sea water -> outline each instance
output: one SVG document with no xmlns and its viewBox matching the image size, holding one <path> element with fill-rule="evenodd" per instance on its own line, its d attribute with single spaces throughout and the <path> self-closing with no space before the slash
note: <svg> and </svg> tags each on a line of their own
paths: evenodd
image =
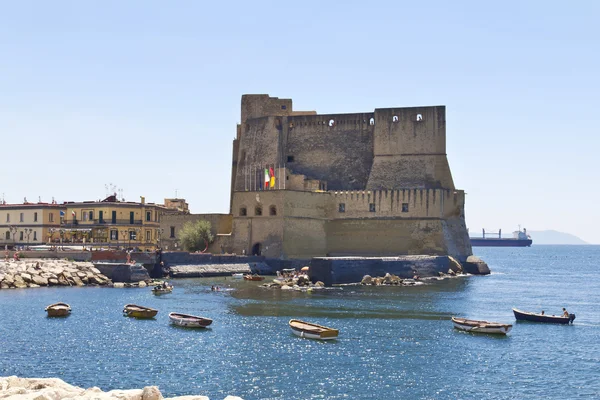
<svg viewBox="0 0 600 400">
<path fill-rule="evenodd" d="M 475 252 L 490 264 L 492 275 L 454 278 L 416 287 L 374 287 L 348 286 L 310 293 L 263 289 L 260 283 L 221 278 L 173 280 L 174 293 L 155 297 L 149 289 L 71 288 L 63 287 L 0 291 L 0 376 L 57 377 L 79 387 L 97 386 L 104 390 L 136 388 L 157 384 L 164 396 L 199 394 L 218 400 L 232 394 L 247 399 L 456 399 L 599 398 L 600 390 L 600 246 L 534 246 L 530 248 L 475 248 Z M 459 332 L 452 328 L 451 315 L 515 324 L 508 337 Z M 339 340 L 320 342 L 294 336 L 287 325 L 290 318 L 303 319 L 340 329 Z M 510 308 L 560 315 L 562 306 L 578 316 L 572 326 L 516 322 Z M 215 319 L 209 330 L 190 330 L 170 325 L 168 312 L 190 313 Z M 123 306 L 129 302 L 159 309 L 156 319 L 138 320 L 122 317 Z M 69 303 L 74 311 L 68 318 L 46 318 L 45 305 L 60 301 Z M 221 291 L 210 291 L 211 285 L 220 285 Z"/>
</svg>

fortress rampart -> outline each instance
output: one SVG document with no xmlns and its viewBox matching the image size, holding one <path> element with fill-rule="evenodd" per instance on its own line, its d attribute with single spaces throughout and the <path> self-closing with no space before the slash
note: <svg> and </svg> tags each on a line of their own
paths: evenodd
<svg viewBox="0 0 600 400">
<path fill-rule="evenodd" d="M 340 255 L 380 256 L 413 254 L 449 255 L 464 259 L 472 254 L 464 219 L 464 192 L 455 188 L 446 155 L 446 114 L 444 106 L 376 109 L 372 112 L 341 114 L 317 114 L 313 111 L 294 111 L 291 99 L 280 99 L 262 95 L 244 95 L 242 99 L 241 118 L 233 145 L 231 198 L 232 234 L 227 240 L 228 251 L 285 259 Z M 264 186 L 264 168 L 274 175 L 276 184 Z"/>
</svg>

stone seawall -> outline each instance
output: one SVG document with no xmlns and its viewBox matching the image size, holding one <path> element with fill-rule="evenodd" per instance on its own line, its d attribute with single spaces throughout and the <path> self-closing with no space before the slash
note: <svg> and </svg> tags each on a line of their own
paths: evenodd
<svg viewBox="0 0 600 400">
<path fill-rule="evenodd" d="M 26 259 L 18 261 L 0 262 L 0 289 L 22 288 L 48 286 L 75 286 L 98 285 L 108 285 L 112 284 L 111 280 L 97 269 L 89 262 L 82 262 L 54 259 Z"/>
<path fill-rule="evenodd" d="M 0 377 L 0 399 L 28 400 L 65 400 L 69 399 L 94 400 L 197 400 L 209 400 L 208 396 L 192 395 L 166 398 L 165 399 L 157 386 L 147 386 L 142 389 L 114 390 L 108 392 L 104 392 L 100 389 L 96 387 L 85 389 L 71 385 L 57 378 L 20 378 L 16 376 Z M 227 396 L 224 400 L 243 400 L 242 398 L 234 396 Z"/>
<path fill-rule="evenodd" d="M 446 273 L 450 270 L 457 271 L 462 270 L 462 265 L 450 256 L 432 256 L 416 255 L 414 256 L 382 257 L 322 257 L 312 259 L 310 269 L 310 281 L 323 281 L 325 285 L 355 283 L 360 282 L 365 275 L 376 276 L 384 276 L 388 273 L 403 278 L 412 278 L 416 275 L 423 278 L 437 276 L 441 273 Z"/>
</svg>

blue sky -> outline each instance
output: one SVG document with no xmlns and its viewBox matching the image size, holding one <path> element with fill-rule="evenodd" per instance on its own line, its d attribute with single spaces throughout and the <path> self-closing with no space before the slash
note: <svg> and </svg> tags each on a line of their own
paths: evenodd
<svg viewBox="0 0 600 400">
<path fill-rule="evenodd" d="M 466 218 L 471 231 L 503 229 L 506 233 L 521 225 L 531 230 L 554 229 L 576 234 L 588 242 L 600 243 L 600 222 L 598 177 L 600 65 L 598 48 L 600 3 L 582 1 L 570 4 L 556 1 L 500 2 L 427 2 L 365 1 L 241 2 L 151 1 L 50 1 L 0 1 L 0 144 L 1 152 L 0 191 L 8 202 L 48 200 L 92 200 L 104 197 L 106 184 L 112 183 L 123 189 L 126 200 L 137 200 L 142 195 L 154 203 L 177 194 L 187 199 L 193 212 L 228 212 L 231 151 L 242 93 L 263 93 L 293 99 L 295 109 L 316 110 L 321 113 L 360 112 L 388 106 L 447 105 L 447 151 L 456 186 L 467 191 Z"/>
</svg>

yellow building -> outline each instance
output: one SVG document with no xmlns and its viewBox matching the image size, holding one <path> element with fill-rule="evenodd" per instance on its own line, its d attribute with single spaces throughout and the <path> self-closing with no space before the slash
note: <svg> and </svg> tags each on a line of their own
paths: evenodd
<svg viewBox="0 0 600 400">
<path fill-rule="evenodd" d="M 159 227 L 160 214 L 164 207 L 158 204 L 146 203 L 143 196 L 140 202 L 130 202 L 120 201 L 113 195 L 101 201 L 65 202 L 65 214 L 62 221 L 62 242 L 100 248 L 132 248 L 144 251 L 152 251 L 156 249 L 160 236 Z"/>
<path fill-rule="evenodd" d="M 65 211 L 65 206 L 52 203 L 26 203 L 20 204 L 0 204 L 0 246 L 10 248 L 21 246 L 25 247 L 45 244 L 51 241 L 52 233 L 60 231 L 61 213 Z"/>
</svg>

